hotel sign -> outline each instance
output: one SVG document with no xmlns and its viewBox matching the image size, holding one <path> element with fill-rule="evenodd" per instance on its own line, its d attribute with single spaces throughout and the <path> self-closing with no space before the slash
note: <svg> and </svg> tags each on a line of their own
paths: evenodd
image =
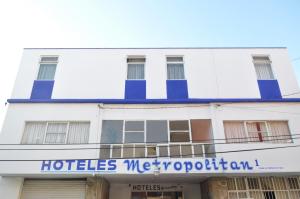
<svg viewBox="0 0 300 199">
<path fill-rule="evenodd" d="M 135 174 L 147 174 L 152 173 L 156 174 L 163 173 L 209 173 L 232 172 L 254 172 L 262 169 L 266 170 L 267 168 L 260 164 L 260 161 L 256 159 L 252 160 L 228 160 L 224 158 L 181 158 L 179 159 L 161 158 L 155 159 L 115 159 L 101 160 L 103 159 L 95 160 L 84 159 L 74 160 L 45 160 L 41 162 L 41 172 L 81 172 L 100 173 Z M 279 167 L 269 168 L 272 169 L 283 169 Z"/>
</svg>

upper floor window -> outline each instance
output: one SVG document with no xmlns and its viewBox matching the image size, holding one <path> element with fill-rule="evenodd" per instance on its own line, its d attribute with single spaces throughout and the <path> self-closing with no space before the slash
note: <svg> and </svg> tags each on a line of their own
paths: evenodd
<svg viewBox="0 0 300 199">
<path fill-rule="evenodd" d="M 54 78 L 57 65 L 58 61 L 58 56 L 44 56 L 42 57 L 41 57 L 39 69 L 37 80 L 53 80 Z"/>
<path fill-rule="evenodd" d="M 127 72 L 127 79 L 130 80 L 143 80 L 145 77 L 145 68 L 144 70 L 145 64 L 145 58 L 143 57 L 131 57 L 127 58 L 127 67 L 128 65 Z"/>
<path fill-rule="evenodd" d="M 212 143 L 211 126 L 211 121 L 208 119 L 194 119 L 192 120 L 150 120 L 142 121 L 107 120 L 103 120 L 102 126 L 100 158 L 141 157 L 152 157 L 156 156 L 165 157 L 190 157 L 194 156 L 197 157 L 210 156 L 214 156 L 214 147 Z"/>
<path fill-rule="evenodd" d="M 145 121 L 125 121 L 124 139 L 124 142 L 127 143 L 143 143 L 145 139 L 144 122 Z"/>
<path fill-rule="evenodd" d="M 88 143 L 90 122 L 25 122 L 25 128 L 24 133 L 22 139 L 22 144 L 75 144 Z"/>
<path fill-rule="evenodd" d="M 292 140 L 287 121 L 225 121 L 224 124 L 225 135 L 228 143 L 232 143 L 253 142 L 261 142 L 282 143 L 287 143 L 292 142 Z"/>
<path fill-rule="evenodd" d="M 270 57 L 255 56 L 253 57 L 253 61 L 255 68 L 255 70 L 257 75 L 257 79 L 260 80 L 273 80 L 274 78 L 273 72 L 272 71 L 271 62 L 269 58 Z"/>
<path fill-rule="evenodd" d="M 179 121 L 169 121 L 170 139 L 171 142 L 188 142 L 190 141 L 190 137 L 189 122 L 188 120 L 181 120 Z"/>
<path fill-rule="evenodd" d="M 185 79 L 184 72 L 184 68 L 183 57 L 177 57 L 173 56 L 171 57 L 167 57 L 167 76 L 168 80 Z"/>
</svg>

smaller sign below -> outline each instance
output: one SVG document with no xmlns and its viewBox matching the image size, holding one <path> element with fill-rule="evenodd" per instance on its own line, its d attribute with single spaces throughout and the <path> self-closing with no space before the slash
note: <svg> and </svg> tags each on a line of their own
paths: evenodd
<svg viewBox="0 0 300 199">
<path fill-rule="evenodd" d="M 179 184 L 131 184 L 131 191 L 134 192 L 153 192 L 166 191 L 170 192 L 181 191 L 183 190 L 183 186 Z"/>
</svg>

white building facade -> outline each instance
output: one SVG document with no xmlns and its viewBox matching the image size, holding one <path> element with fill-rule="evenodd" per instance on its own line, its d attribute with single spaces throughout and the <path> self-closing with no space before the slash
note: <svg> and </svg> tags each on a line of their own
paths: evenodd
<svg viewBox="0 0 300 199">
<path fill-rule="evenodd" d="M 35 199 L 40 198 L 63 199 L 155 199 L 223 199 L 227 198 L 284 199 L 300 199 L 300 140 L 300 97 L 298 84 L 286 48 L 107 48 L 97 49 L 25 48 L 12 95 L 8 102 L 8 109 L 0 137 L 0 188 L 1 198 L 14 199 Z"/>
</svg>

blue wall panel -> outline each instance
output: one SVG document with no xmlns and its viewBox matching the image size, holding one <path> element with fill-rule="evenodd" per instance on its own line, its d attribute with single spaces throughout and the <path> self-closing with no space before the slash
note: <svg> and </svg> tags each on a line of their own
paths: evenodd
<svg viewBox="0 0 300 199">
<path fill-rule="evenodd" d="M 187 84 L 187 80 L 167 80 L 167 98 L 170 99 L 187 99 L 188 97 L 188 91 Z"/>
<path fill-rule="evenodd" d="M 126 80 L 125 85 L 125 99 L 146 99 L 146 80 Z"/>
<path fill-rule="evenodd" d="M 258 80 L 258 83 L 261 96 L 262 99 L 281 99 L 282 97 L 278 82 L 277 80 Z"/>
<path fill-rule="evenodd" d="M 54 85 L 54 81 L 40 81 L 36 80 L 34 82 L 31 94 L 31 99 L 51 99 L 53 87 Z"/>
</svg>

